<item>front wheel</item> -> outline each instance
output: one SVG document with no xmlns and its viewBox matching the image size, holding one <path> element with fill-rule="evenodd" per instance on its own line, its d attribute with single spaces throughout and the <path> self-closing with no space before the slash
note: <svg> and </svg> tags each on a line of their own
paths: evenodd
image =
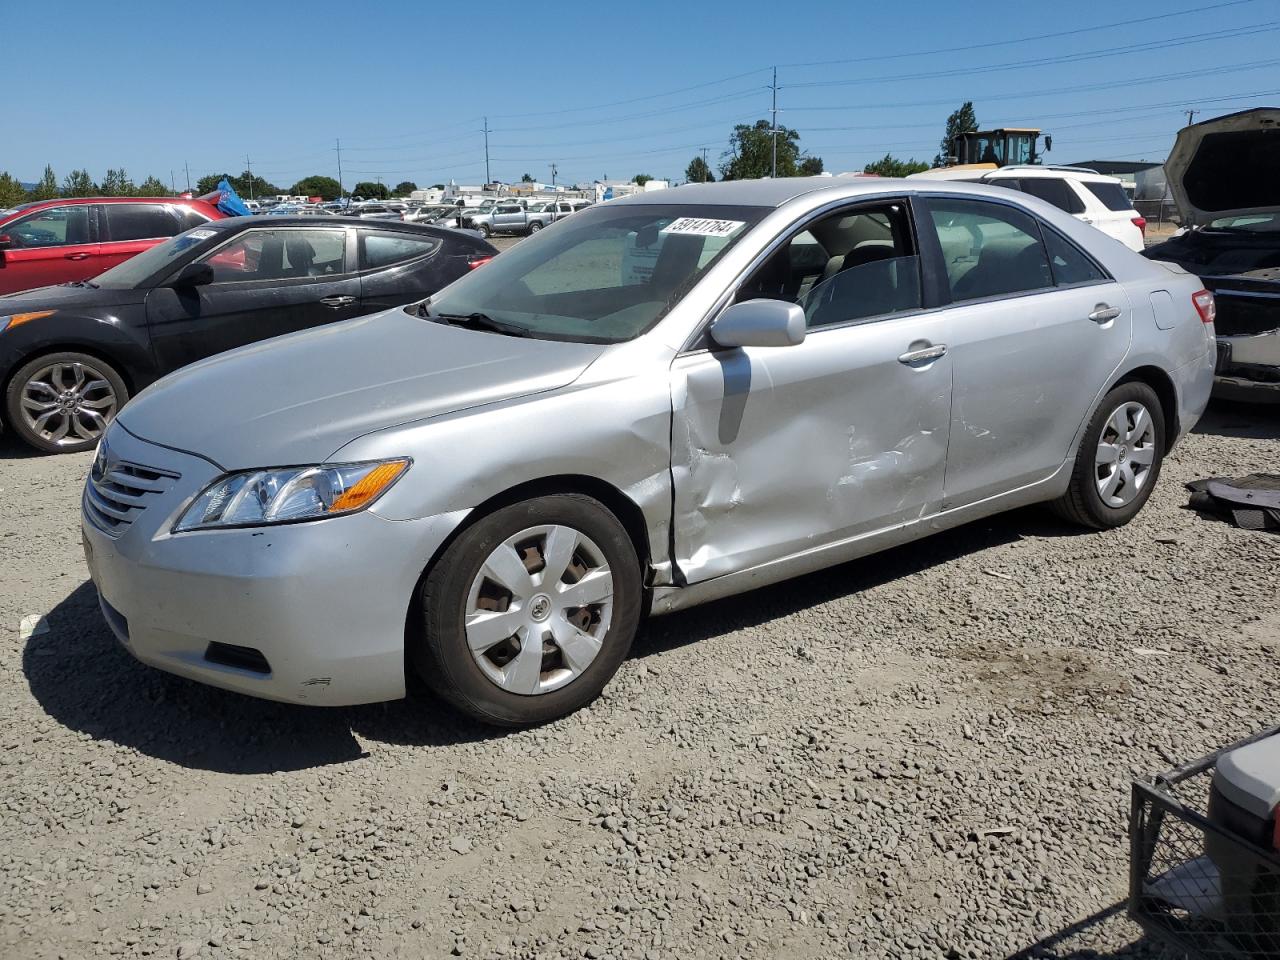
<svg viewBox="0 0 1280 960">
<path fill-rule="evenodd" d="M 60 352 L 35 358 L 21 367 L 9 382 L 4 399 L 8 423 L 25 442 L 41 451 L 51 453 L 85 451 L 95 446 L 120 408 L 128 398 L 127 389 L 117 370 L 98 358 L 78 352 Z"/>
<path fill-rule="evenodd" d="M 484 238 L 489 239 L 492 235 L 492 229 L 490 225 L 485 223 L 481 223 L 478 228 Z"/>
<path fill-rule="evenodd" d="M 1116 387 L 1101 402 L 1082 439 L 1068 490 L 1052 507 L 1065 519 L 1095 529 L 1114 528 L 1128 523 L 1141 509 L 1149 497 L 1159 476 L 1166 444 L 1166 427 L 1159 399 L 1149 385 L 1139 382 L 1129 382 Z"/>
<path fill-rule="evenodd" d="M 637 554 L 621 522 L 597 500 L 578 494 L 558 494 L 529 500 L 498 510 L 471 525 L 444 552 L 424 582 L 421 595 L 424 636 L 411 643 L 411 658 L 417 674 L 439 695 L 470 716 L 495 725 L 516 727 L 543 723 L 571 713 L 595 699 L 625 659 L 638 626 L 643 592 Z"/>
<path fill-rule="evenodd" d="M 528 229 L 528 233 L 531 235 L 537 232 L 542 229 L 542 225 L 539 221 L 535 221 L 530 223 Z"/>
</svg>

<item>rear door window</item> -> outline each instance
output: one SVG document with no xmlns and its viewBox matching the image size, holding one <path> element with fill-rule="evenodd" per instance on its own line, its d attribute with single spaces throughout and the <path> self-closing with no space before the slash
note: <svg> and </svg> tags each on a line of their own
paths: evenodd
<svg viewBox="0 0 1280 960">
<path fill-rule="evenodd" d="M 1087 255 L 1055 230 L 1042 223 L 1041 228 L 1056 284 L 1062 286 L 1103 282 L 1109 279 L 1106 273 Z"/>
<path fill-rule="evenodd" d="M 1132 209 L 1132 205 L 1121 183 L 1082 181 L 1083 185 L 1110 211 L 1128 211 Z"/>
<path fill-rule="evenodd" d="M 362 231 L 362 238 L 360 264 L 362 270 L 383 268 L 430 255 L 436 252 L 443 243 L 440 239 L 433 237 L 407 235 L 388 232 L 379 233 Z"/>
<path fill-rule="evenodd" d="M 1023 177 L 1020 182 L 1022 191 L 1046 201 L 1059 209 L 1072 214 L 1084 212 L 1084 204 L 1063 178 L 1051 177 Z"/>
<path fill-rule="evenodd" d="M 1011 295 L 1053 287 L 1053 277 L 1037 221 L 1028 214 L 1004 204 L 947 198 L 930 198 L 928 206 L 943 254 L 953 301 L 961 301 Z"/>
<path fill-rule="evenodd" d="M 125 241 L 149 239 L 160 239 L 174 236 L 186 228 L 172 212 L 172 208 L 165 204 L 145 204 L 123 203 L 119 204 L 103 204 L 102 209 L 106 214 L 107 239 L 114 241 Z"/>
</svg>

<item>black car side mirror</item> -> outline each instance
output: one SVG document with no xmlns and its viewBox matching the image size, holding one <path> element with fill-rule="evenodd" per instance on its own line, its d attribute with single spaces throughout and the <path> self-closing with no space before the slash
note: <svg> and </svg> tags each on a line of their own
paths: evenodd
<svg viewBox="0 0 1280 960">
<path fill-rule="evenodd" d="M 13 240 L 8 234 L 0 234 L 0 250 L 11 248 L 13 245 Z"/>
<path fill-rule="evenodd" d="M 175 287 L 191 287 L 212 284 L 214 279 L 214 271 L 212 266 L 207 263 L 196 262 L 187 264 L 170 284 Z"/>
</svg>

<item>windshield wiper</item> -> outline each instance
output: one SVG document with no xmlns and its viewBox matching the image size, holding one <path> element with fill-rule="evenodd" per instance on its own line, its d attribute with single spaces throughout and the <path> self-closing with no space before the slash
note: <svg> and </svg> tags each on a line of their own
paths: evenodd
<svg viewBox="0 0 1280 960">
<path fill-rule="evenodd" d="M 518 325 L 496 320 L 483 313 L 474 312 L 466 315 L 454 314 L 423 314 L 430 319 L 436 319 L 451 325 L 480 330 L 485 330 L 511 336 L 524 337 L 529 335 L 528 328 Z"/>
</svg>

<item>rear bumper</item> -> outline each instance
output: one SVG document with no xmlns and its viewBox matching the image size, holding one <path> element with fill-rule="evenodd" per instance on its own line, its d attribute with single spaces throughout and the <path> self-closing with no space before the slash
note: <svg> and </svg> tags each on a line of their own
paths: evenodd
<svg viewBox="0 0 1280 960">
<path fill-rule="evenodd" d="M 1222 336 L 1217 337 L 1218 354 L 1215 372 L 1214 394 L 1225 398 L 1251 401 L 1280 402 L 1280 329 L 1254 335 Z"/>
</svg>

